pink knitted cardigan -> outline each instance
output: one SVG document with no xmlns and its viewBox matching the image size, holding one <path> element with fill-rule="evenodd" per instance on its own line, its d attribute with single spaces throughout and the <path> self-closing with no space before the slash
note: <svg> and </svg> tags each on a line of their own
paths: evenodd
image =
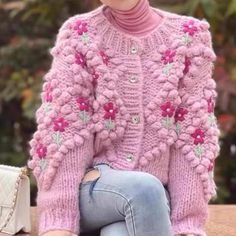
<svg viewBox="0 0 236 236">
<path fill-rule="evenodd" d="M 206 236 L 204 226 L 208 217 L 208 201 L 217 196 L 217 187 L 214 181 L 214 162 L 219 153 L 219 137 L 220 133 L 214 111 L 217 95 L 215 82 L 212 78 L 213 63 L 216 57 L 213 50 L 209 25 L 206 21 L 187 16 L 171 13 L 154 8 L 163 18 L 160 24 L 144 36 L 135 37 L 116 28 L 104 15 L 103 5 L 87 13 L 74 15 L 64 22 L 59 30 L 54 47 L 49 51 L 53 57 L 51 68 L 45 76 L 41 94 L 42 103 L 36 112 L 37 129 L 29 143 L 31 157 L 27 165 L 32 169 L 37 181 L 38 189 L 37 201 L 39 218 L 39 235 L 54 229 L 68 230 L 77 234 L 80 232 L 79 222 L 80 218 L 79 205 L 79 185 L 87 168 L 97 163 L 109 163 L 114 169 L 142 171 L 150 173 L 160 179 L 163 184 L 167 184 L 171 199 L 171 218 L 174 234 L 191 233 L 201 236 Z"/>
</svg>

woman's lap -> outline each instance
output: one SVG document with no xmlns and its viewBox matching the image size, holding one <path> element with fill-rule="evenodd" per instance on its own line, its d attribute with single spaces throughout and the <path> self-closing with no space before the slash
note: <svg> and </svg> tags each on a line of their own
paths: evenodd
<svg viewBox="0 0 236 236">
<path fill-rule="evenodd" d="M 150 174 L 138 171 L 126 171 L 113 169 L 107 165 L 98 165 L 94 167 L 99 169 L 100 175 L 97 179 L 81 183 L 80 186 L 80 228 L 82 233 L 92 231 L 98 230 L 104 226 L 106 226 L 115 222 L 123 221 L 127 220 L 127 216 L 125 215 L 128 210 L 123 208 L 128 208 L 130 202 L 136 202 L 136 204 L 141 203 L 137 210 L 148 215 L 148 212 L 152 212 L 153 208 L 159 208 L 158 203 L 157 194 L 160 195 L 160 201 L 162 205 L 168 205 L 168 209 L 170 207 L 169 200 L 169 196 L 168 192 L 157 178 Z M 131 207 L 130 211 L 136 210 Z M 139 217 L 136 217 L 136 221 L 138 221 Z M 111 227 L 105 230 L 109 231 Z M 148 203 L 144 203 L 147 199 Z"/>
<path fill-rule="evenodd" d="M 111 187 L 121 192 L 126 192 L 124 191 L 128 189 L 127 193 L 128 192 L 132 192 L 130 190 L 129 182 L 133 185 L 137 184 L 138 187 L 140 187 L 140 183 L 145 182 L 146 178 L 148 182 L 151 179 L 157 182 L 157 184 L 161 184 L 164 188 L 168 202 L 170 202 L 170 197 L 168 192 L 167 187 L 162 185 L 159 179 L 152 175 L 148 173 L 139 171 L 134 171 L 116 170 L 111 167 L 107 164 L 99 164 L 94 167 L 95 169 L 99 170 L 100 174 L 100 175 L 97 179 L 83 183 L 81 183 L 80 188 L 81 191 L 81 186 L 88 188 L 87 185 L 89 186 L 90 196 L 92 193 L 92 191 L 95 185 L 95 184 L 100 183 Z M 133 186 L 131 187 L 135 187 L 137 186 Z"/>
</svg>

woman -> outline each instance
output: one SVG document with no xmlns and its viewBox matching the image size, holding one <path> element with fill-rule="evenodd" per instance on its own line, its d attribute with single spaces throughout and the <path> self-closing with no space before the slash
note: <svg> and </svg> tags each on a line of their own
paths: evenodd
<svg viewBox="0 0 236 236">
<path fill-rule="evenodd" d="M 51 51 L 53 61 L 51 69 L 45 76 L 42 94 L 42 104 L 36 113 L 38 128 L 30 142 L 32 158 L 27 165 L 34 170 L 38 185 L 37 203 L 39 212 L 39 235 L 48 236 L 58 235 L 66 236 L 99 231 L 101 236 L 177 236 L 206 236 L 204 228 L 208 215 L 208 203 L 211 198 L 216 197 L 216 187 L 213 176 L 214 162 L 219 152 L 219 131 L 214 114 L 214 108 L 217 95 L 212 74 L 213 63 L 215 59 L 208 22 L 191 17 L 174 14 L 151 7 L 147 0 L 102 0 L 103 5 L 90 12 L 70 17 L 60 28 L 55 45 Z"/>
</svg>

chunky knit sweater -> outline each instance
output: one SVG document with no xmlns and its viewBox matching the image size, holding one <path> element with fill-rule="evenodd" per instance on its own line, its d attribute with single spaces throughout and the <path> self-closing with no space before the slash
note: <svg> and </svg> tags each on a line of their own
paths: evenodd
<svg viewBox="0 0 236 236">
<path fill-rule="evenodd" d="M 180 15 L 153 8 L 153 10 L 162 15 L 162 21 L 152 30 L 143 36 L 134 36 L 119 29 L 112 24 L 103 13 L 104 4 L 94 10 L 83 14 L 74 15 L 64 22 L 58 32 L 55 44 L 50 51 L 53 58 L 51 68 L 45 75 L 41 93 L 42 103 L 36 112 L 37 129 L 29 142 L 30 147 L 28 165 L 32 169 L 37 181 L 38 189 L 37 201 L 39 218 L 39 235 L 54 229 L 68 230 L 77 234 L 80 232 L 79 221 L 80 217 L 79 204 L 79 186 L 87 168 L 101 162 L 107 163 L 116 169 L 147 172 L 155 176 L 168 186 L 171 200 L 171 220 L 174 234 L 191 233 L 201 236 L 206 236 L 204 226 L 209 215 L 208 210 L 208 202 L 217 196 L 217 187 L 214 180 L 214 162 L 219 153 L 219 130 L 214 112 L 217 95 L 215 82 L 212 77 L 213 63 L 216 57 L 213 48 L 208 22 L 188 16 Z"/>
</svg>

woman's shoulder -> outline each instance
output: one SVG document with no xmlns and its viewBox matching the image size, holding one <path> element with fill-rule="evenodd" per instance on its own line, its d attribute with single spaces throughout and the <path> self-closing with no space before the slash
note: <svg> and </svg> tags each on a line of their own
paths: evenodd
<svg viewBox="0 0 236 236">
<path fill-rule="evenodd" d="M 202 26 L 202 25 L 206 26 L 203 28 L 209 28 L 210 26 L 209 22 L 204 18 L 201 19 L 197 17 L 184 14 L 185 13 L 177 13 L 166 10 L 153 7 L 152 6 L 153 10 L 155 10 L 165 17 L 165 18 L 170 21 L 167 23 L 178 24 L 182 25 L 187 22 L 192 22 L 194 23 Z"/>
<path fill-rule="evenodd" d="M 164 22 L 161 29 L 168 37 L 167 41 L 179 45 L 176 47 L 182 48 L 188 50 L 196 50 L 200 52 L 199 48 L 208 48 L 213 49 L 212 44 L 212 37 L 211 26 L 207 19 L 203 18 L 201 19 L 196 17 L 183 14 L 175 13 L 166 10 L 162 10 L 154 8 L 161 13 L 164 17 Z"/>
<path fill-rule="evenodd" d="M 210 24 L 207 19 L 203 18 L 199 18 L 181 13 L 176 13 L 166 10 L 153 7 L 153 11 L 154 10 L 158 12 L 164 17 L 162 27 L 162 31 L 170 33 L 168 34 L 172 39 L 175 34 L 177 38 L 180 38 L 184 40 L 186 44 L 190 44 L 190 41 L 194 41 L 197 40 L 197 41 L 206 35 L 210 40 L 211 36 L 211 33 Z"/>
<path fill-rule="evenodd" d="M 93 40 L 97 33 L 97 30 L 94 22 L 99 16 L 100 11 L 101 7 L 99 7 L 91 11 L 83 13 L 79 13 L 71 16 L 62 22 L 57 32 L 54 45 L 49 51 L 52 56 L 57 57 L 60 55 L 63 55 L 63 51 L 70 46 L 70 55 L 75 50 L 85 51 L 94 46 Z"/>
<path fill-rule="evenodd" d="M 66 30 L 70 30 L 74 32 L 75 29 L 77 29 L 77 33 L 80 34 L 86 33 L 88 29 L 86 28 L 89 28 L 91 33 L 91 31 L 96 27 L 93 27 L 93 24 L 100 20 L 98 19 L 103 17 L 100 17 L 104 14 L 102 13 L 103 7 L 103 5 L 101 5 L 94 9 L 87 12 L 82 13 L 78 13 L 69 17 L 63 22 L 62 23 L 58 31 L 58 32 Z"/>
</svg>

